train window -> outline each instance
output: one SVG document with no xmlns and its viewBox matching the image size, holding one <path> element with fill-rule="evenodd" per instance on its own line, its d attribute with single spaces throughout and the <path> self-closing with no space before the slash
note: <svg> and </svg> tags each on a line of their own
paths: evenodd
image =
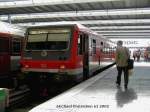
<svg viewBox="0 0 150 112">
<path fill-rule="evenodd" d="M 78 53 L 79 55 L 83 54 L 83 48 L 82 45 L 83 47 L 82 43 L 83 45 L 82 39 L 82 35 L 79 35 L 78 42 Z"/>
<path fill-rule="evenodd" d="M 93 54 L 96 54 L 96 41 L 97 40 L 93 39 L 93 45 L 92 43 L 93 50 Z"/>
<path fill-rule="evenodd" d="M 103 42 L 99 43 L 102 45 L 100 46 L 103 46 Z"/>
<path fill-rule="evenodd" d="M 70 37 L 70 33 L 57 33 L 53 34 L 48 34 L 48 42 L 47 46 L 46 46 L 48 50 L 63 50 L 68 48 Z"/>
<path fill-rule="evenodd" d="M 0 38 L 0 50 L 1 54 L 3 52 L 9 52 L 9 40 L 8 39 Z"/>
<path fill-rule="evenodd" d="M 26 48 L 28 50 L 43 50 L 41 49 L 45 48 L 45 41 L 46 43 L 47 34 L 35 34 L 33 35 L 28 35 L 28 41 L 27 39 L 28 42 Z"/>
<path fill-rule="evenodd" d="M 103 49 L 103 53 L 106 54 L 110 53 L 109 52 L 109 48 L 105 47 Z"/>
<path fill-rule="evenodd" d="M 41 42 L 46 41 L 47 35 L 48 34 L 37 34 L 33 35 L 29 35 L 28 38 L 28 42 Z"/>
<path fill-rule="evenodd" d="M 13 40 L 12 49 L 12 53 L 14 54 L 22 52 L 21 51 L 21 41 Z"/>
<path fill-rule="evenodd" d="M 65 42 L 69 40 L 70 34 L 68 33 L 61 33 L 57 34 L 48 34 L 48 41 L 64 41 Z"/>
<path fill-rule="evenodd" d="M 32 49 L 33 50 L 44 50 L 42 49 L 47 50 L 64 50 L 68 48 L 70 37 L 70 32 L 65 32 L 63 33 L 53 33 L 43 34 L 39 34 L 29 35 L 28 39 L 27 48 L 28 50 Z"/>
</svg>

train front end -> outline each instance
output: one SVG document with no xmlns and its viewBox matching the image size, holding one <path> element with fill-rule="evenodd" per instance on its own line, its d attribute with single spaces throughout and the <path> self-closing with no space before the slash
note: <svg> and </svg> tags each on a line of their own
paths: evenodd
<svg viewBox="0 0 150 112">
<path fill-rule="evenodd" d="M 76 73 L 75 54 L 77 54 L 75 48 L 76 50 L 77 45 L 74 43 L 78 40 L 72 37 L 76 37 L 77 33 L 74 29 L 74 27 L 72 26 L 67 26 L 59 27 L 56 26 L 52 27 L 33 27 L 28 29 L 27 32 L 27 36 L 23 54 L 22 55 L 21 63 L 22 67 L 22 72 L 24 72 L 28 77 L 36 79 L 44 78 L 47 79 L 52 79 L 54 81 L 58 81 L 67 80 L 73 78 L 73 80 L 76 80 Z"/>
</svg>

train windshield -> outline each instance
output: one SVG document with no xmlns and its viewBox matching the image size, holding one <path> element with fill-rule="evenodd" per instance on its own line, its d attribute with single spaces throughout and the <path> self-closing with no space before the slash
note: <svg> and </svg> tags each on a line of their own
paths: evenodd
<svg viewBox="0 0 150 112">
<path fill-rule="evenodd" d="M 29 31 L 29 33 L 27 43 L 26 49 L 29 50 L 67 50 L 69 47 L 70 40 L 71 34 L 71 29 L 67 29 L 61 28 L 63 29 L 47 29 L 43 30 L 39 29 L 33 29 Z"/>
</svg>

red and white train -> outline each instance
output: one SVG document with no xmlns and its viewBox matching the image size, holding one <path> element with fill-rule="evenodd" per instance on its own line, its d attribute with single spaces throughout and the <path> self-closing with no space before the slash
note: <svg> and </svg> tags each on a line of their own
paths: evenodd
<svg viewBox="0 0 150 112">
<path fill-rule="evenodd" d="M 114 53 L 115 43 L 114 43 L 109 40 L 104 38 L 100 35 L 94 32 L 80 24 L 76 23 L 65 22 L 61 22 L 61 23 L 52 24 L 50 25 L 34 26 L 27 28 L 25 45 L 21 60 L 22 70 L 28 77 L 38 79 L 44 77 L 47 79 L 62 80 L 68 80 L 81 81 L 82 79 L 86 79 L 92 75 L 95 71 L 99 69 L 107 66 L 114 63 Z"/>
<path fill-rule="evenodd" d="M 17 74 L 14 72 L 19 71 L 20 67 L 20 61 L 19 63 L 21 56 L 21 52 L 23 40 L 24 38 L 25 28 L 14 25 L 8 23 L 2 22 L 0 22 L 0 85 L 2 88 L 4 84 L 6 86 L 9 82 L 9 81 L 15 77 L 14 75 Z"/>
</svg>

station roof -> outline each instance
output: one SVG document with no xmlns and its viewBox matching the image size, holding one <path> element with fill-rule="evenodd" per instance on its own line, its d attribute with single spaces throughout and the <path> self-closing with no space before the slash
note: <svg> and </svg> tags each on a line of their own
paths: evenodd
<svg viewBox="0 0 150 112">
<path fill-rule="evenodd" d="M 11 20 L 12 25 L 13 24 L 18 24 L 26 26 L 31 25 L 40 24 L 44 23 L 44 24 L 57 22 L 64 21 L 73 21 L 78 22 L 103 35 L 106 37 L 111 38 L 126 38 L 130 37 L 137 38 L 148 38 L 150 35 L 150 0 L 0 0 L 0 20 L 5 21 L 5 22 Z"/>
</svg>

